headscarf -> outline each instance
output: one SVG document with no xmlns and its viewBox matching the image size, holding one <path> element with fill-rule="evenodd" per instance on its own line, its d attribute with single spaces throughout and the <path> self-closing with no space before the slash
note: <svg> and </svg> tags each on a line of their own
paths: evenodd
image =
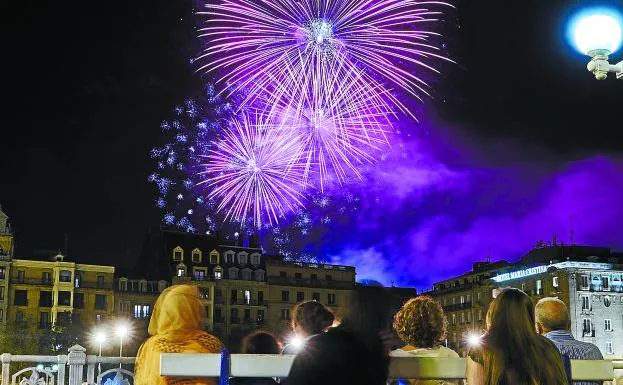
<svg viewBox="0 0 623 385">
<path fill-rule="evenodd" d="M 135 385 L 167 385 L 175 383 L 177 385 L 211 385 L 217 383 L 212 379 L 171 379 L 160 376 L 160 353 L 219 353 L 223 347 L 222 343 L 215 337 L 200 329 L 200 325 L 205 313 L 199 298 L 197 286 L 192 285 L 175 285 L 164 290 L 156 301 L 149 325 L 148 331 L 151 337 L 140 347 L 137 357 L 135 368 Z"/>
</svg>

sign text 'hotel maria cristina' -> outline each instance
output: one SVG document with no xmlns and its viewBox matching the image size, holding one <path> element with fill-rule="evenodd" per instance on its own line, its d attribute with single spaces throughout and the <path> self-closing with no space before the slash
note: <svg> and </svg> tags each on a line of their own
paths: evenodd
<svg viewBox="0 0 623 385">
<path fill-rule="evenodd" d="M 603 263 L 581 262 L 567 261 L 565 262 L 556 263 L 549 265 L 543 265 L 507 273 L 500 274 L 492 278 L 494 281 L 499 282 L 511 280 L 533 275 L 545 273 L 550 267 L 563 268 L 573 268 L 596 269 L 612 269 L 613 265 L 611 264 Z"/>
</svg>

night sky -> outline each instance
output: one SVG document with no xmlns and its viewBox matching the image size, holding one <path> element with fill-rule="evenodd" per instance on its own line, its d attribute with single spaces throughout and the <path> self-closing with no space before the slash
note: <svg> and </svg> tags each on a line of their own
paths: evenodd
<svg viewBox="0 0 623 385">
<path fill-rule="evenodd" d="M 362 277 L 425 287 L 438 278 L 465 271 L 471 262 L 489 255 L 494 259 L 514 259 L 541 239 L 569 240 L 570 227 L 574 228 L 576 241 L 623 249 L 623 133 L 621 121 L 623 83 L 612 78 L 598 83 L 585 68 L 586 58 L 574 52 L 565 40 L 565 22 L 573 9 L 596 2 L 530 0 L 513 2 L 462 0 L 439 27 L 447 37 L 448 52 L 457 63 L 442 65 L 443 74 L 433 82 L 433 98 L 424 102 L 421 124 L 412 124 L 414 142 L 406 144 L 422 151 L 416 162 L 399 166 L 395 178 L 386 182 L 391 193 L 380 203 L 365 208 L 354 222 L 318 239 L 314 249 L 336 262 L 357 264 Z M 3 5 L 4 100 L 0 140 L 0 204 L 11 219 L 17 242 L 16 257 L 27 258 L 63 249 L 67 233 L 71 260 L 131 266 L 137 257 L 146 231 L 160 222 L 153 187 L 145 181 L 153 166 L 147 152 L 160 140 L 159 122 L 170 117 L 172 106 L 201 89 L 204 80 L 188 61 L 198 50 L 191 1 L 114 1 L 100 2 L 61 2 L 47 3 L 9 2 Z M 599 2 L 623 7 L 621 2 Z"/>
</svg>

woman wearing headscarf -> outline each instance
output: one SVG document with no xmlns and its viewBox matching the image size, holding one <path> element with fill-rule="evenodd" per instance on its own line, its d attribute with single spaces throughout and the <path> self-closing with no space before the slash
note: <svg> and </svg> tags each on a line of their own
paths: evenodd
<svg viewBox="0 0 623 385">
<path fill-rule="evenodd" d="M 205 310 L 199 299 L 198 287 L 191 285 L 175 285 L 164 290 L 156 301 L 149 325 L 148 331 L 150 336 L 140 348 L 136 358 L 134 385 L 215 385 L 217 380 L 209 378 L 171 378 L 160 376 L 160 353 L 219 353 L 224 346 L 219 339 L 201 329 L 201 322 L 205 315 Z"/>
</svg>

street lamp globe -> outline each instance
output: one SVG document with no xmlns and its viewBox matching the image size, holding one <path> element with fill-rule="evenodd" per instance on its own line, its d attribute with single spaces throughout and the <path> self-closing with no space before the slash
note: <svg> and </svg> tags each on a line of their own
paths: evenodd
<svg viewBox="0 0 623 385">
<path fill-rule="evenodd" d="M 601 80 L 606 79 L 609 72 L 615 72 L 618 79 L 623 79 L 623 61 L 616 64 L 610 64 L 609 59 L 609 55 L 620 49 L 623 43 L 623 15 L 621 11 L 614 9 L 600 7 L 598 8 L 590 8 L 580 11 L 574 16 L 569 24 L 569 30 L 568 35 L 572 44 L 580 52 L 591 57 L 590 61 L 587 65 L 587 69 L 593 74 L 597 80 Z"/>
<path fill-rule="evenodd" d="M 118 337 L 123 338 L 127 337 L 129 333 L 129 329 L 127 325 L 121 324 L 116 327 L 115 331 Z"/>
<path fill-rule="evenodd" d="M 97 332 L 95 335 L 95 341 L 99 344 L 101 345 L 102 344 L 106 341 L 106 337 L 107 337 L 105 333 L 103 332 Z"/>
<path fill-rule="evenodd" d="M 601 11 L 597 10 L 592 12 L 588 11 L 577 18 L 574 25 L 572 34 L 574 43 L 577 49 L 582 53 L 591 56 L 591 52 L 597 50 L 609 51 L 605 54 L 610 54 L 616 52 L 621 46 L 623 39 L 623 30 L 621 18 L 617 16 L 615 12 Z"/>
</svg>

